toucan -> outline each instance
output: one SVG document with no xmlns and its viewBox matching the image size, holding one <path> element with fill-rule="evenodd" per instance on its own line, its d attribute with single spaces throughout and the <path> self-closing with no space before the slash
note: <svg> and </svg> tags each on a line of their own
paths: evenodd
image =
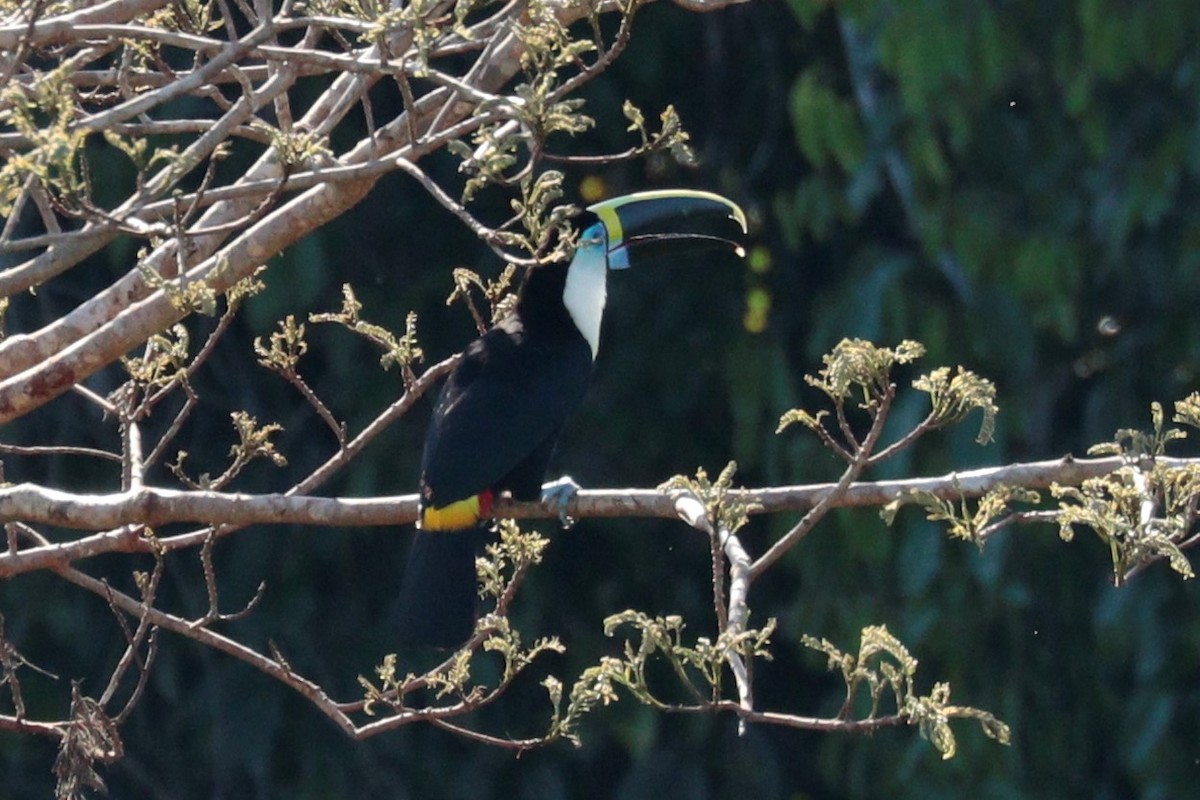
<svg viewBox="0 0 1200 800">
<path fill-rule="evenodd" d="M 447 648 L 461 645 L 473 632 L 478 603 L 475 558 L 490 525 L 492 500 L 504 493 L 521 502 L 541 499 L 546 469 L 565 421 L 583 400 L 598 350 L 608 271 L 628 268 L 661 255 L 678 256 L 722 249 L 742 254 L 739 242 L 746 230 L 745 215 L 735 203 L 716 194 L 686 190 L 659 190 L 624 195 L 588 206 L 572 260 L 534 268 L 528 272 L 513 310 L 466 348 L 438 397 L 424 444 L 419 489 L 419 519 L 402 582 L 400 602 L 400 639 L 407 644 Z M 562 510 L 575 486 L 566 478 L 551 485 Z"/>
</svg>

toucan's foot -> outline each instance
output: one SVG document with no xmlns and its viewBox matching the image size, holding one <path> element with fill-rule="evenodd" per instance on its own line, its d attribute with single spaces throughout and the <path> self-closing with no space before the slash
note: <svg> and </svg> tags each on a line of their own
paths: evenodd
<svg viewBox="0 0 1200 800">
<path fill-rule="evenodd" d="M 560 523 L 564 529 L 569 529 L 575 524 L 575 520 L 568 515 L 568 506 L 573 497 L 577 494 L 581 487 L 570 476 L 564 476 L 557 480 L 543 485 L 542 492 L 542 503 L 554 503 L 557 510 Z"/>
</svg>

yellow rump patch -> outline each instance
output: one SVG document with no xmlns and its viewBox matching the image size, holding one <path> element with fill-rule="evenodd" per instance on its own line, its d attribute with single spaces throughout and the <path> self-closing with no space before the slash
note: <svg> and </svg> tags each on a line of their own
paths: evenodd
<svg viewBox="0 0 1200 800">
<path fill-rule="evenodd" d="M 455 502 L 441 508 L 427 507 L 423 509 L 419 523 L 419 527 L 425 530 L 438 531 L 459 530 L 475 526 L 481 519 L 481 505 L 479 496 L 475 496 Z"/>
</svg>

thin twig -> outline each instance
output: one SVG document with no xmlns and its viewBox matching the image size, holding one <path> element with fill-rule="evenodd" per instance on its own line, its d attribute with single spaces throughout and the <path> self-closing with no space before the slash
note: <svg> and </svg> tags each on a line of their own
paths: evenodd
<svg viewBox="0 0 1200 800">
<path fill-rule="evenodd" d="M 1055 509 L 1045 511 L 1025 511 L 1013 512 L 996 521 L 989 524 L 979 531 L 978 539 L 982 544 L 1004 529 L 1019 525 L 1024 525 L 1036 523 L 1043 523 L 1052 524 L 1057 522 L 1059 514 Z"/>
<path fill-rule="evenodd" d="M 276 365 L 268 360 L 264 360 L 259 363 L 271 371 L 281 376 L 299 392 L 306 402 L 318 415 L 333 434 L 340 448 L 346 445 L 346 426 L 344 422 L 339 422 L 328 407 L 312 389 L 294 367 Z"/>
<path fill-rule="evenodd" d="M 398 168 L 418 181 L 426 191 L 445 208 L 453 213 L 466 226 L 498 255 L 507 262 L 523 266 L 536 266 L 539 260 L 513 256 L 505 251 L 498 243 L 496 230 L 481 223 L 460 203 L 456 201 L 418 167 L 406 158 L 399 158 L 394 162 Z"/>
<path fill-rule="evenodd" d="M 872 410 L 873 416 L 872 425 L 862 443 L 856 447 L 854 457 L 837 483 L 833 492 L 812 507 L 790 531 L 778 540 L 761 556 L 752 565 L 748 573 L 748 580 L 753 581 L 807 535 L 832 507 L 839 495 L 844 493 L 868 465 L 870 456 L 882 433 L 895 393 L 895 385 L 889 385 Z M 839 419 L 845 419 L 841 414 L 842 404 L 838 403 Z M 848 440 L 853 442 L 853 436 L 847 431 Z"/>
<path fill-rule="evenodd" d="M 149 672 L 149 653 L 144 660 L 140 653 L 141 644 L 147 635 L 152 634 L 153 628 L 143 614 L 139 620 L 136 632 L 130 632 L 124 614 L 117 609 L 113 602 L 111 586 L 106 599 L 126 639 L 126 650 L 111 674 L 107 685 L 99 699 L 100 705 L 105 706 L 110 702 L 129 667 L 136 662 L 141 674 L 138 684 L 125 706 L 127 710 L 132 708 L 143 687 L 145 677 Z M 142 605 L 147 608 L 153 607 L 158 588 L 162 575 L 164 562 L 160 553 L 156 553 L 155 567 L 142 585 Z"/>
<path fill-rule="evenodd" d="M 873 466 L 891 457 L 911 445 L 922 436 L 937 429 L 936 416 L 931 412 L 926 418 L 900 438 L 872 455 L 868 461 L 868 466 Z"/>
<path fill-rule="evenodd" d="M 104 582 L 71 567 L 59 567 L 55 571 L 66 580 L 106 599 L 110 598 L 114 606 L 135 617 L 147 619 L 150 623 L 206 645 L 244 662 L 298 692 L 348 734 L 354 735 L 355 725 L 337 709 L 336 705 L 319 685 L 300 676 L 291 669 L 227 636 L 215 632 L 208 628 L 194 626 L 179 617 L 154 608 L 147 608 L 139 601 L 110 587 Z"/>
<path fill-rule="evenodd" d="M 24 456 L 84 456 L 116 461 L 121 461 L 121 455 L 113 452 L 92 448 L 77 446 L 23 446 L 0 443 L 0 454 Z"/>
</svg>

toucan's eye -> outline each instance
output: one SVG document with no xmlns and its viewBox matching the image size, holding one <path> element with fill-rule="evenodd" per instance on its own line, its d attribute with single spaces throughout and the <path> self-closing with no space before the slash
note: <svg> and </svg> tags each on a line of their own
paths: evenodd
<svg viewBox="0 0 1200 800">
<path fill-rule="evenodd" d="M 606 243 L 606 238 L 603 223 L 595 223 L 583 231 L 580 238 L 580 246 L 592 246 L 597 245 L 602 246 Z"/>
</svg>

